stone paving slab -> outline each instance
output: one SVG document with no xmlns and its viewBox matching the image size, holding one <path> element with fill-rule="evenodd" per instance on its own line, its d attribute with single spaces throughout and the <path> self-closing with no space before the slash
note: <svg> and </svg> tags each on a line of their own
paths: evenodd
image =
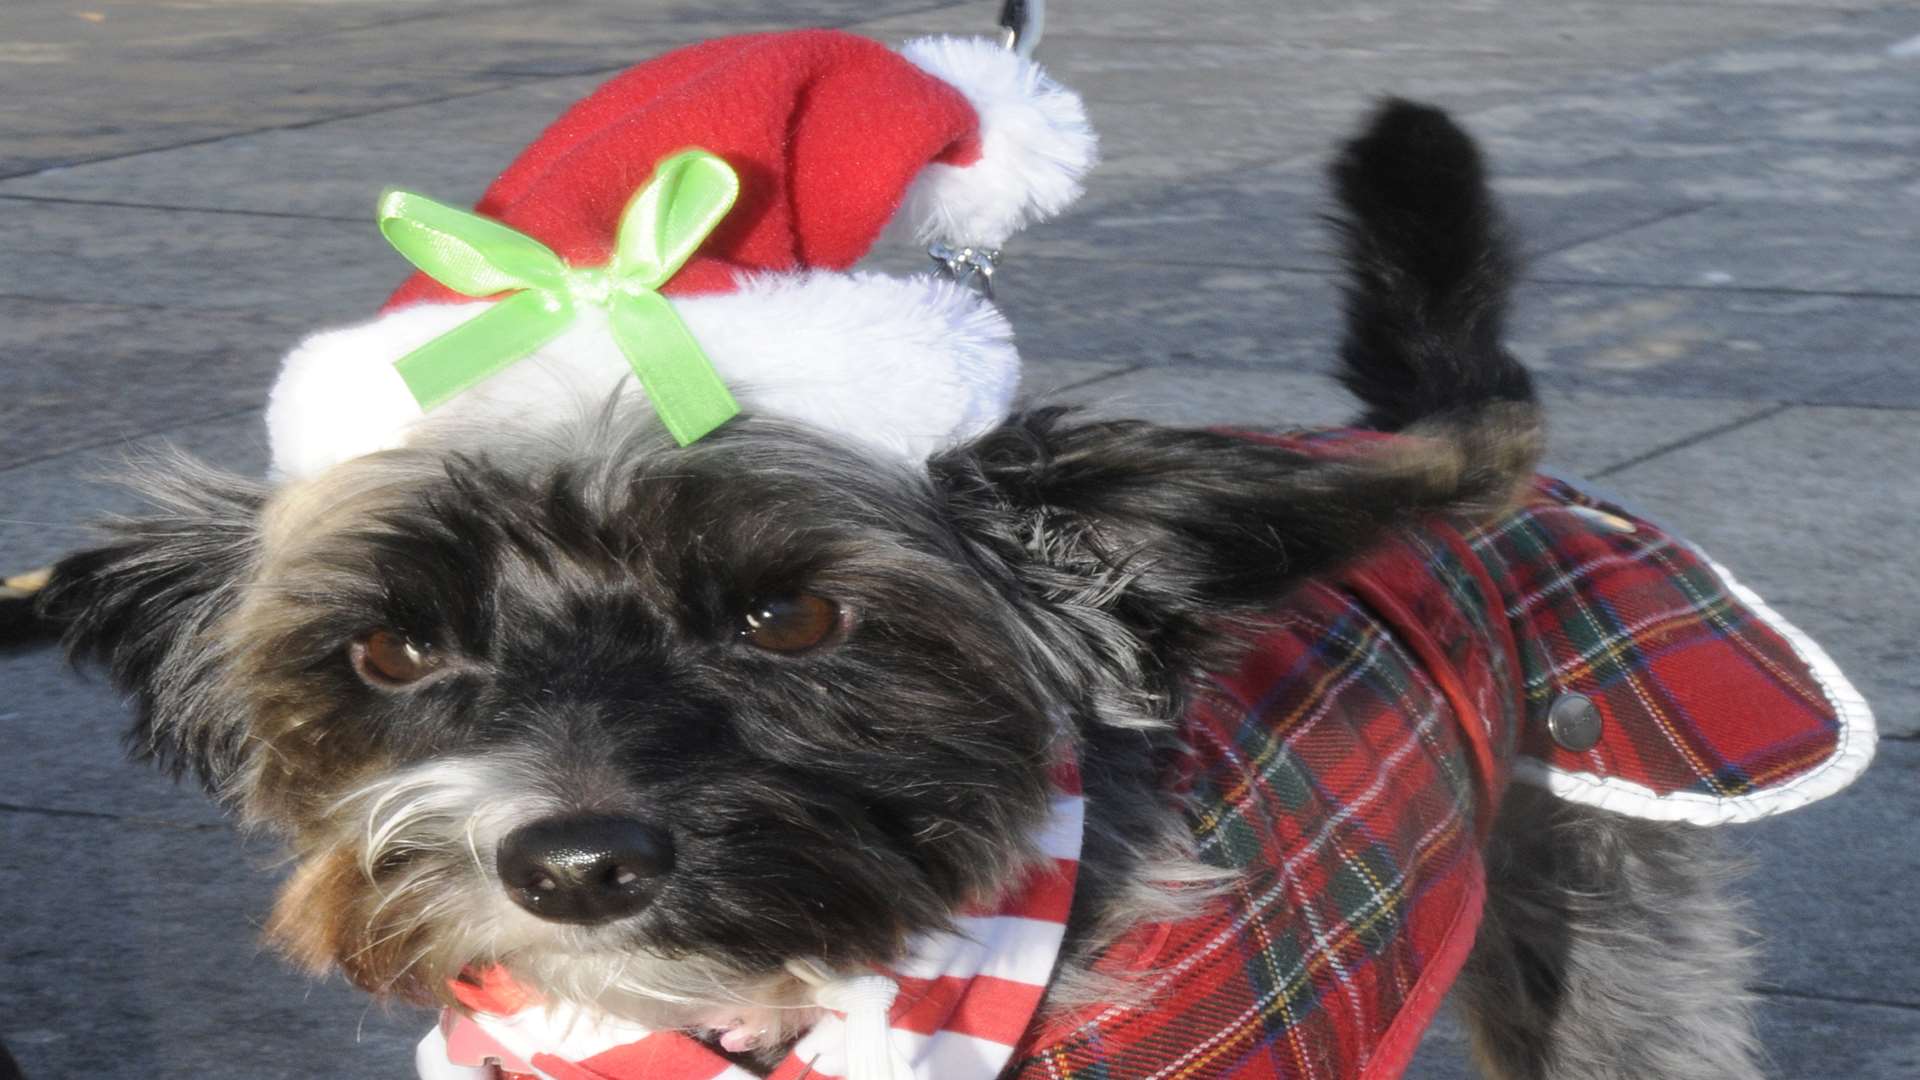
<svg viewBox="0 0 1920 1080">
<path fill-rule="evenodd" d="M 471 204 L 510 161 L 515 147 L 528 144 L 558 115 L 604 80 L 599 75 L 542 80 L 448 101 L 394 108 L 375 115 L 224 139 L 219 142 L 79 166 L 0 182 L 0 196 L 29 195 L 189 209 L 209 209 L 338 218 L 371 231 L 375 201 L 385 187 L 403 187 L 452 203 Z"/>
<path fill-rule="evenodd" d="M 332 72 L 289 63 L 221 64 L 221 80 L 213 83 L 191 65 L 174 60 L 129 60 L 102 67 L 36 63 L 31 84 L 15 75 L 0 81 L 0 120 L 9 136 L 0 147 L 0 177 L 78 162 L 141 152 L 195 141 L 391 107 L 397 101 L 425 101 L 500 86 L 500 81 L 457 73 L 410 74 L 396 71 L 361 80 L 341 80 Z"/>
<path fill-rule="evenodd" d="M 34 885 L 7 889 L 8 924 L 40 928 L 38 933 L 0 935 L 0 1035 L 33 1080 L 80 1078 L 204 1077 L 210 1080 L 308 1080 L 316 1076 L 393 1080 L 410 1074 L 411 1050 L 429 1021 L 411 1009 L 387 1015 L 337 981 L 315 985 L 257 944 L 255 929 L 270 908 L 275 852 L 265 839 L 244 842 L 226 827 L 190 829 L 29 813 L 0 813 L 0 880 Z"/>
<path fill-rule="evenodd" d="M 1150 251 L 1167 261 L 1324 268 L 1332 265 L 1330 235 L 1324 216 L 1330 205 L 1325 169 L 1338 143 L 1352 134 L 1385 93 L 1357 93 L 1337 109 L 1288 115 L 1280 121 L 1303 125 L 1284 160 L 1221 173 L 1192 173 L 1173 183 L 1154 185 L 1096 174 L 1086 199 L 1066 219 L 1080 228 L 1047 230 L 1022 240 L 1043 245 L 1050 254 L 1109 256 L 1115 252 Z M 1481 141 L 1489 171 L 1525 252 L 1544 253 L 1706 206 L 1705 200 L 1589 174 L 1614 151 L 1571 135 L 1521 138 L 1493 135 L 1475 111 L 1415 87 L 1407 96 L 1449 106 Z"/>
<path fill-rule="evenodd" d="M 1037 363 L 1025 362 L 1018 394 L 1023 401 L 1036 404 L 1060 400 L 1072 401 L 1091 392 L 1089 384 L 1101 383 L 1128 370 L 1120 365 L 1087 360 L 1042 360 Z"/>
<path fill-rule="evenodd" d="M 1631 396 L 1655 388 L 1663 396 L 1720 397 L 1777 402 L 1814 398 L 1892 370 L 1908 369 L 1920 341 L 1910 300 L 1709 289 L 1661 289 L 1647 286 L 1599 287 L 1532 282 L 1517 290 L 1510 337 L 1515 351 L 1546 383 Z"/>
<path fill-rule="evenodd" d="M 107 304 L 152 305 L 176 309 L 305 314 L 316 327 L 369 316 L 409 269 L 390 249 L 375 228 L 360 223 L 259 216 L 244 218 L 213 212 L 10 200 L 0 202 L 0 235 L 7 236 L 7 257 L 0 261 L 0 295 Z"/>
<path fill-rule="evenodd" d="M 226 831 L 222 814 L 195 786 L 178 787 L 159 770 L 131 765 L 121 739 L 129 724 L 127 703 L 96 673 L 78 676 L 45 650 L 12 654 L 0 653 L 0 685 L 6 686 L 6 704 L 0 704 L 0 730 L 8 731 L 9 786 L 0 803 L 44 813 Z M 31 722 L 34 718 L 58 714 L 62 722 L 56 726 Z"/>
<path fill-rule="evenodd" d="M 1252 371 L 1157 365 L 1138 368 L 1056 395 L 1059 401 L 1081 407 L 1096 415 L 1150 420 L 1162 424 L 1189 427 L 1213 426 L 1276 430 L 1340 425 L 1354 414 L 1353 398 L 1332 380 L 1318 374 L 1266 370 Z"/>
<path fill-rule="evenodd" d="M 1158 191 L 1182 185 L 1194 177 L 1237 172 L 1277 158 L 1290 157 L 1325 143 L 1325 132 L 1338 129 L 1333 115 L 1306 111 L 1286 115 L 1262 104 L 1226 104 L 1190 108 L 1176 101 L 1163 100 L 1157 103 L 1111 104 L 1089 100 L 1087 113 L 1100 132 L 1101 167 L 1089 189 Z"/>
<path fill-rule="evenodd" d="M 135 437 L 216 416 L 259 407 L 271 383 L 274 361 L 310 327 L 300 314 L 277 315 L 262 311 L 227 313 L 164 307 L 56 302 L 0 297 L 0 395 L 0 463 L 14 465 L 81 447 Z"/>
<path fill-rule="evenodd" d="M 25 45 L 100 66 L 127 56 L 195 58 L 215 55 L 224 49 L 339 29 L 391 24 L 458 5 L 466 10 L 502 5 L 506 0 L 315 0 L 295 4 L 268 0 L 222 0 L 216 5 L 196 0 L 10 0 L 7 19 L 8 41 L 22 48 L 19 53 L 32 55 Z"/>
<path fill-rule="evenodd" d="M 1181 266 L 1050 258 L 1024 252 L 1006 262 L 999 276 L 1001 305 L 1016 329 L 1023 355 L 1076 356 L 1125 365 L 1174 363 L 1316 372 L 1325 371 L 1338 324 L 1336 294 L 1332 280 L 1321 274 L 1228 267 Z"/>
<path fill-rule="evenodd" d="M 1336 267 L 1333 235 L 1325 220 L 1333 204 L 1323 172 L 1330 148 L 1353 131 L 1368 105 L 1358 103 L 1325 132 L 1316 131 L 1310 160 L 1200 177 L 1135 193 L 1141 185 L 1092 184 L 1088 205 L 1070 215 L 1074 229 L 1037 235 L 1012 253 L 1016 256 L 1031 246 L 1037 253 L 1095 259 L 1139 251 L 1165 263 L 1326 271 Z M 1523 254 L 1535 257 L 1628 229 L 1665 220 L 1704 204 L 1660 191 L 1620 190 L 1564 178 L 1579 173 L 1578 161 L 1552 166 L 1552 180 L 1522 173 L 1494 146 L 1487 150 L 1505 208 Z"/>
<path fill-rule="evenodd" d="M 1909 301 L 1887 298 L 1528 283 L 1516 295 L 1511 322 L 1512 347 L 1549 387 L 1628 396 L 1697 397 L 1762 401 L 1824 400 L 1853 383 L 1911 371 L 1917 336 Z M 1001 298 L 1024 346 L 1038 355 L 1086 355 L 1122 364 L 1169 364 L 1318 373 L 1330 369 L 1339 333 L 1338 280 L 1324 273 L 1193 262 L 1164 265 L 1051 257 L 1024 250 L 1010 255 L 1002 270 Z M 1099 250 L 1088 226 L 1068 246 Z M 1158 226 L 1170 234 L 1182 228 L 1171 219 Z"/>
<path fill-rule="evenodd" d="M 1894 369 L 1878 376 L 1813 395 L 1806 400 L 1810 404 L 1850 405 L 1864 407 L 1914 410 L 1920 408 L 1920 365 L 1913 363 L 1913 352 L 1910 348 L 1905 354 L 1889 354 Z"/>
<path fill-rule="evenodd" d="M 7 573 L 44 564 L 98 537 L 92 525 L 105 516 L 135 512 L 140 501 L 115 483 L 115 477 L 126 475 L 125 463 L 173 448 L 225 468 L 253 475 L 264 474 L 268 457 L 264 432 L 257 408 L 241 414 L 201 421 L 136 440 L 111 440 L 99 446 L 26 462 L 7 462 L 0 470 L 0 550 L 9 561 Z"/>
<path fill-rule="evenodd" d="M 1759 1032 L 1775 1076 L 1811 1080 L 1846 1077 L 1897 1080 L 1920 1075 L 1920 1029 L 1911 1009 L 1830 1000 L 1782 998 L 1770 1002 L 1760 1010 Z"/>
<path fill-rule="evenodd" d="M 541 7 L 517 4 L 481 12 L 453 11 L 412 22 L 403 36 L 379 27 L 343 30 L 240 53 L 249 61 L 322 57 L 346 71 L 373 73 L 388 70 L 460 72 L 489 78 L 568 75 L 611 71 L 685 43 L 731 34 L 789 28 L 806 19 L 801 13 L 778 14 L 727 5 L 684 6 L 689 18 L 666 17 L 657 6 L 624 4 L 557 4 Z M 458 42 L 458 48 L 422 50 L 422 42 Z M 841 18 L 827 14 L 815 22 L 830 24 Z"/>
<path fill-rule="evenodd" d="M 1147 41 L 1119 39 L 1100 32 L 1082 34 L 1049 32 L 1044 59 L 1049 73 L 1119 114 L 1122 106 L 1177 103 L 1182 107 L 1244 106 L 1271 91 L 1262 124 L 1296 122 L 1303 118 L 1337 122 L 1366 100 L 1388 93 L 1446 98 L 1457 105 L 1507 98 L 1545 79 L 1566 77 L 1564 56 L 1512 57 L 1488 70 L 1485 57 L 1465 50 L 1373 48 L 1313 43 L 1285 34 L 1270 38 L 1246 37 L 1229 41 Z M 936 32 L 929 24 L 896 20 L 872 25 L 892 38 Z M 957 20 L 963 9 L 949 9 L 947 32 L 964 32 Z"/>
<path fill-rule="evenodd" d="M 1628 282 L 1642 286 L 1731 286 L 1839 293 L 1920 296 L 1920 214 L 1889 212 L 1884 206 L 1785 206 L 1757 201 L 1719 204 L 1671 219 L 1573 247 L 1541 263 L 1538 273 L 1559 280 Z M 1915 197 L 1894 197 L 1911 207 Z M 1793 221 L 1793 229 L 1781 229 L 1782 221 Z"/>
<path fill-rule="evenodd" d="M 1749 43 L 1666 65 L 1647 77 L 1606 81 L 1530 101 L 1493 107 L 1474 117 L 1479 128 L 1501 142 L 1572 144 L 1595 155 L 1582 174 L 1591 183 L 1670 191 L 1691 199 L 1870 206 L 1916 191 L 1920 168 L 1910 151 L 1920 131 L 1911 103 L 1914 80 L 1920 76 L 1920 55 L 1896 55 L 1895 46 L 1920 34 L 1920 11 L 1902 8 L 1828 21 L 1781 39 Z"/>
<path fill-rule="evenodd" d="M 1841 205 L 1898 200 L 1920 190 L 1920 170 L 1898 142 L 1906 126 L 1896 99 L 1875 105 L 1857 102 L 1837 108 L 1794 114 L 1810 131 L 1792 138 L 1750 140 L 1738 138 L 1707 147 L 1671 136 L 1644 138 L 1585 167 L 1583 182 L 1595 191 L 1654 193 L 1697 204 L 1720 200 Z M 1876 146 L 1834 137 L 1843 125 L 1858 122 L 1864 131 L 1870 121 L 1854 121 L 1836 114 L 1845 112 L 1878 113 L 1885 118 L 1873 137 Z M 1743 117 L 1722 117 L 1721 131 L 1738 131 L 1746 121 Z"/>
<path fill-rule="evenodd" d="M 1754 922 L 1761 935 L 1763 986 L 1778 996 L 1815 997 L 1831 994 L 1920 1009 L 1920 972 L 1912 962 L 1913 929 L 1907 919 L 1887 916 L 1910 896 L 1912 883 L 1920 878 L 1920 847 L 1912 843 L 1915 792 L 1920 790 L 1920 746 L 1911 741 L 1884 742 L 1870 771 L 1840 796 L 1774 819 L 1729 831 L 1754 868 L 1744 892 L 1755 900 Z M 1837 842 L 1846 846 L 1848 863 L 1873 872 L 1837 875 L 1831 850 Z"/>
</svg>

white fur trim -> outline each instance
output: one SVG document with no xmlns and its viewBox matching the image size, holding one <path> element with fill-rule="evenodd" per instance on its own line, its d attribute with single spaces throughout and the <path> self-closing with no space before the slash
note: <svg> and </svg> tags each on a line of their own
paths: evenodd
<svg viewBox="0 0 1920 1080">
<path fill-rule="evenodd" d="M 878 274 L 817 273 L 747 278 L 738 292 L 676 300 L 675 307 L 746 408 L 768 410 L 858 439 L 911 461 L 987 431 L 1006 417 L 1018 387 L 1020 367 L 1009 324 L 998 310 L 966 286 L 928 275 L 897 278 Z"/>
<path fill-rule="evenodd" d="M 1746 822 L 1795 809 L 1835 793 L 1854 781 L 1873 760 L 1877 741 L 1876 724 L 1868 703 L 1817 643 L 1773 609 L 1697 546 L 1688 544 L 1737 599 L 1752 609 L 1759 619 L 1786 640 L 1807 667 L 1835 712 L 1839 725 L 1835 752 L 1825 761 L 1786 784 L 1735 797 L 1683 791 L 1662 795 L 1643 785 L 1615 777 L 1563 770 L 1542 760 L 1521 756 L 1514 761 L 1513 778 L 1542 787 L 1567 800 L 1634 817 L 1707 826 Z M 1569 484 L 1584 486 L 1565 475 L 1558 476 Z M 1609 495 L 1607 501 L 1624 506 L 1619 499 Z"/>
<path fill-rule="evenodd" d="M 423 416 L 391 362 L 462 321 L 464 317 L 431 317 L 448 309 L 417 309 L 383 317 L 370 325 L 310 334 L 288 355 L 270 395 L 265 415 L 275 474 L 291 477 L 310 476 L 341 460 L 400 445 L 404 432 Z"/>
<path fill-rule="evenodd" d="M 981 158 L 970 166 L 928 165 L 912 183 L 896 221 L 913 231 L 918 240 L 997 247 L 1026 225 L 1059 215 L 1083 193 L 1082 179 L 1097 162 L 1097 140 L 1079 96 L 1053 80 L 1036 64 L 984 38 L 928 37 L 908 42 L 899 52 L 916 66 L 958 89 L 974 107 L 980 123 Z"/>
<path fill-rule="evenodd" d="M 746 410 L 778 414 L 856 439 L 884 453 L 913 460 L 987 430 L 1006 415 L 1019 380 L 1019 363 L 1005 318 L 971 290 L 943 279 L 818 272 L 748 278 L 732 293 L 676 298 L 673 305 Z M 309 476 L 346 459 L 399 446 L 433 430 L 476 429 L 585 415 L 616 393 L 642 393 L 598 313 L 584 310 L 572 328 L 538 351 L 424 416 L 391 366 L 397 358 L 480 313 L 487 302 L 414 305 L 360 326 L 313 335 L 291 352 L 270 398 L 267 420 L 275 473 L 290 478 Z"/>
</svg>

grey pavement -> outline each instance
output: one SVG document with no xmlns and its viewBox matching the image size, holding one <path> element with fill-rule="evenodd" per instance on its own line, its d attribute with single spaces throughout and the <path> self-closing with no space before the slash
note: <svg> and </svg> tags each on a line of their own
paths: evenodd
<svg viewBox="0 0 1920 1080">
<path fill-rule="evenodd" d="M 1515 346 L 1542 376 L 1559 464 L 1603 479 L 1700 542 L 1825 645 L 1868 695 L 1888 735 L 1874 770 L 1842 796 L 1732 835 L 1753 862 L 1752 897 L 1764 951 L 1762 1029 L 1780 1078 L 1914 1080 L 1920 1062 L 1920 553 L 1920 3 L 1882 0 L 1206 0 L 1054 0 L 1043 60 L 1087 96 L 1107 152 L 1082 208 L 1011 247 L 1002 291 L 1031 363 L 1032 392 L 1182 423 L 1338 423 L 1346 403 L 1323 376 L 1338 303 L 1318 214 L 1324 153 L 1372 98 L 1391 91 L 1451 106 L 1484 138 L 1532 260 L 1516 318 Z M 258 410 L 278 357 L 302 330 L 368 314 L 405 271 L 370 226 L 373 197 L 391 183 L 467 199 L 558 111 L 616 68 L 673 45 L 742 29 L 843 25 L 886 39 L 990 24 L 993 0 L 728 0 L 8 0 L 0 6 L 0 570 L 26 569 L 84 541 L 83 522 L 126 503 L 98 481 L 128 455 L 168 441 L 236 468 L 262 467 Z M 199 795 L 121 761 L 122 703 L 38 651 L 0 658 L 0 1030 L 31 1078 L 404 1077 L 423 1015 L 370 1007 L 349 988 L 291 973 L 255 942 L 278 869 L 271 839 L 234 833 Z M 1443 1021 L 1428 1038 L 1411 1076 L 1466 1077 L 1459 1028 Z"/>
</svg>

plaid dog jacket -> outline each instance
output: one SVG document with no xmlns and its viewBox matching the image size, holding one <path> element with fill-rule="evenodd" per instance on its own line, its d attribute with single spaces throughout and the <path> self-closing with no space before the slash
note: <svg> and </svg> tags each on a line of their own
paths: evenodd
<svg viewBox="0 0 1920 1080">
<path fill-rule="evenodd" d="M 1701 553 L 1642 518 L 1556 478 L 1540 477 L 1523 507 L 1476 529 L 1437 519 L 1398 534 L 1339 574 L 1299 587 L 1265 619 L 1236 671 L 1217 673 L 1182 723 L 1190 750 L 1180 776 L 1200 857 L 1238 872 L 1229 894 L 1201 918 L 1140 928 L 1111 947 L 1098 966 L 1143 990 L 1139 1005 L 1113 1005 L 1041 1020 L 1017 1038 L 1003 1076 L 1027 1080 L 1387 1080 L 1399 1076 L 1470 951 L 1486 888 L 1480 850 L 1505 785 L 1517 780 L 1620 813 L 1706 825 L 1764 817 L 1833 793 L 1860 773 L 1873 755 L 1872 714 L 1821 650 Z M 1326 454 L 1376 436 L 1331 432 L 1274 441 Z M 538 1072 L 611 1080 L 661 1080 L 657 1070 Z"/>
<path fill-rule="evenodd" d="M 1057 1019 L 1030 1033 L 1008 1075 L 1025 1080 L 1232 1078 L 1239 1080 L 1387 1080 L 1399 1076 L 1470 950 L 1485 893 L 1480 845 L 1507 782 L 1540 783 L 1563 797 L 1627 814 L 1710 826 L 1784 811 L 1839 790 L 1872 758 L 1872 714 L 1823 652 L 1698 551 L 1637 516 L 1559 479 L 1539 477 L 1526 506 L 1471 531 L 1437 520 L 1398 535 L 1339 576 L 1301 588 L 1275 611 L 1238 670 L 1215 677 L 1214 693 L 1185 719 L 1192 826 L 1203 859 L 1241 871 L 1229 895 L 1207 918 L 1135 931 L 1100 966 L 1151 991 L 1142 1008 L 1111 1006 Z M 1555 709 L 1583 719 L 1554 738 Z"/>
</svg>

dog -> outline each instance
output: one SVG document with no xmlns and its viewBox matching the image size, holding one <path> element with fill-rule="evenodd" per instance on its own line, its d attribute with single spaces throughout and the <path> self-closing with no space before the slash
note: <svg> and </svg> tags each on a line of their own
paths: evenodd
<svg viewBox="0 0 1920 1080">
<path fill-rule="evenodd" d="M 287 490 L 174 457 L 146 464 L 136 479 L 154 509 L 57 565 L 39 603 L 75 658 L 101 664 L 136 703 L 132 748 L 285 839 L 293 861 L 266 932 L 295 962 L 387 998 L 472 1008 L 455 992 L 474 970 L 500 969 L 540 997 L 699 1037 L 739 1068 L 766 1075 L 821 1015 L 813 974 L 886 968 L 917 936 L 941 931 L 1036 874 L 1063 741 L 1076 756 L 1085 817 L 1077 881 L 1042 1016 L 1141 999 L 1101 959 L 1143 927 L 1197 918 L 1235 888 L 1236 871 L 1196 845 L 1194 797 L 1174 780 L 1194 750 L 1181 718 L 1207 705 L 1208 674 L 1234 670 L 1276 607 L 1424 522 L 1496 523 L 1526 500 L 1543 438 L 1533 381 L 1501 341 L 1517 261 L 1473 140 L 1439 109 L 1390 100 L 1343 146 L 1330 170 L 1347 283 L 1338 377 L 1358 397 L 1360 441 L 1330 454 L 1283 442 L 1035 407 L 909 471 L 798 422 L 749 413 L 682 447 L 643 412 L 617 403 L 564 424 L 497 432 L 485 454 L 427 443 L 365 456 Z M 1762 1075 L 1746 987 L 1754 970 L 1729 860 L 1706 829 L 1616 814 L 1515 783 L 1483 815 L 1484 917 L 1455 985 L 1481 1068 L 1499 1078 L 1718 1080 Z"/>
</svg>

